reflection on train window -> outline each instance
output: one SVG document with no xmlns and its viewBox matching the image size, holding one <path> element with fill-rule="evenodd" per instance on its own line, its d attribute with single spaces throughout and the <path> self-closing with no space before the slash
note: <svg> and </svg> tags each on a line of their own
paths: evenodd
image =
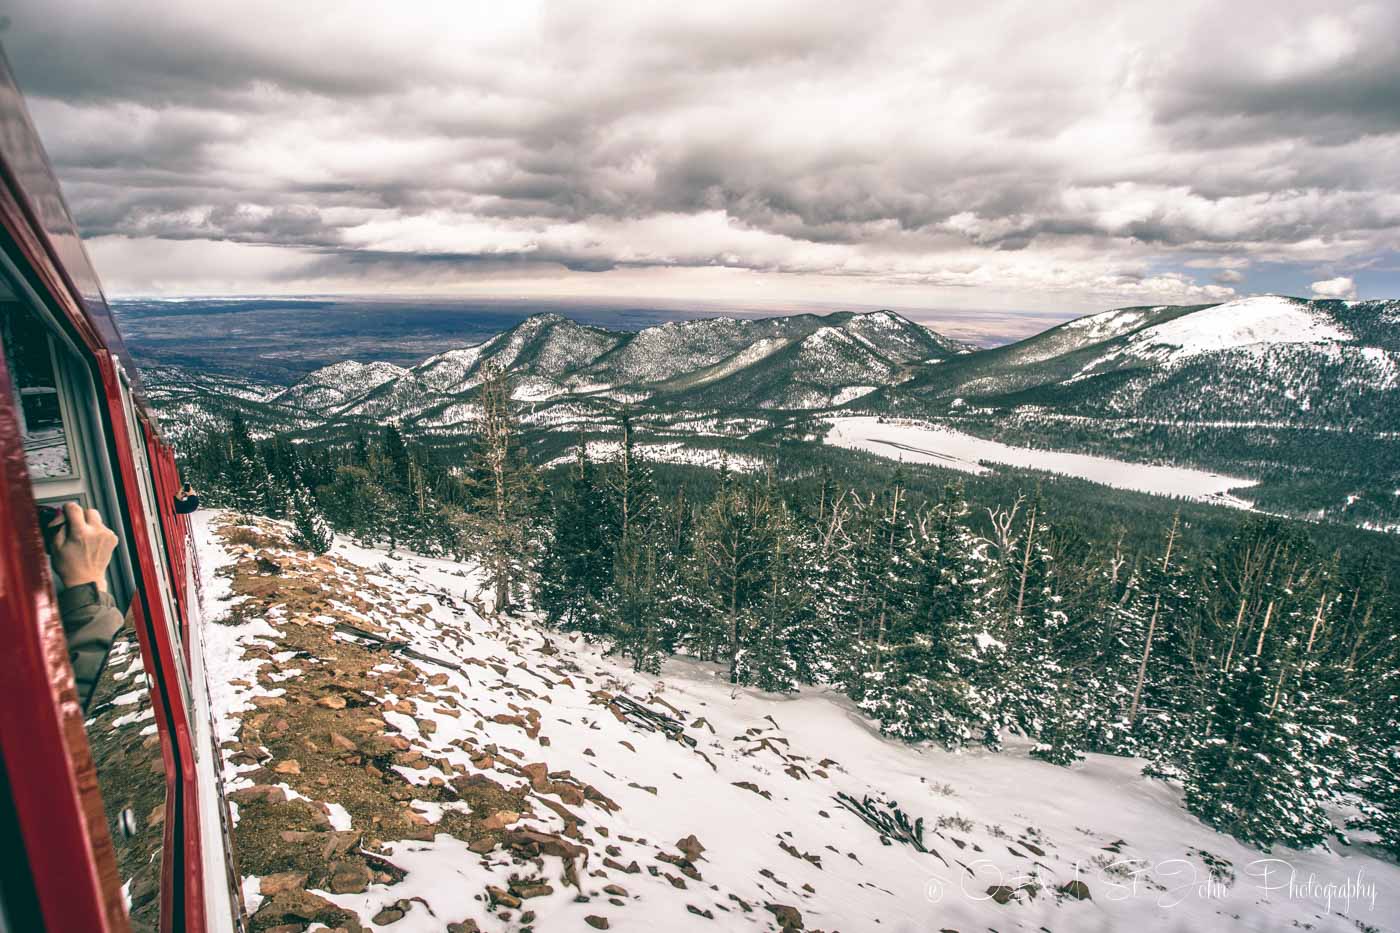
<svg viewBox="0 0 1400 933">
<path fill-rule="evenodd" d="M 161 746 L 139 645 L 129 618 L 117 636 L 89 706 L 86 726 L 123 890 L 134 933 L 159 929 L 161 862 L 166 816 L 166 788 Z"/>
<path fill-rule="evenodd" d="M 4 345 L 7 365 L 12 377 L 16 408 L 20 418 L 26 461 L 31 477 L 36 480 L 73 476 L 73 463 L 63 413 L 50 338 L 40 324 L 30 315 L 11 305 L 0 316 L 0 342 Z"/>
<path fill-rule="evenodd" d="M 119 607 L 127 607 L 134 591 L 125 554 L 135 553 L 114 499 L 100 479 L 111 471 L 99 457 L 106 446 L 91 402 L 97 395 L 89 372 L 78 364 L 59 331 L 50 327 L 41 311 L 24 303 L 0 299 L 0 339 L 11 384 L 0 392 L 10 392 L 19 421 L 34 500 L 43 507 L 58 508 L 71 501 L 96 510 L 121 539 L 108 570 L 107 584 Z M 85 709 L 85 724 L 94 772 L 78 775 L 80 785 L 99 789 L 126 906 L 136 933 L 160 930 L 162 862 L 165 833 L 166 772 L 161 740 L 155 722 L 150 679 L 144 666 L 131 612 L 126 612 Z M 0 279 L 0 294 L 16 292 Z M 57 574 L 49 574 L 56 588 L 63 586 Z"/>
</svg>

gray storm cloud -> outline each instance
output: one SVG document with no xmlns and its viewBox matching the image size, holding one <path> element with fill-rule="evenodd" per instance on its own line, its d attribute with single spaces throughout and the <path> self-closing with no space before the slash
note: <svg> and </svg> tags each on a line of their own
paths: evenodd
<svg viewBox="0 0 1400 933">
<path fill-rule="evenodd" d="M 1400 6 L 1302 3 L 1282 17 L 1272 3 L 1032 4 L 711 3 L 692 10 L 677 5 L 416 3 L 395 14 L 374 3 L 125 3 L 19 0 L 4 42 L 75 212 L 114 292 L 396 289 L 686 293 L 700 286 L 719 294 L 925 301 L 1078 308 L 1116 302 L 1218 300 L 1245 288 L 1260 263 L 1306 268 L 1305 281 L 1390 262 L 1400 247 Z"/>
</svg>

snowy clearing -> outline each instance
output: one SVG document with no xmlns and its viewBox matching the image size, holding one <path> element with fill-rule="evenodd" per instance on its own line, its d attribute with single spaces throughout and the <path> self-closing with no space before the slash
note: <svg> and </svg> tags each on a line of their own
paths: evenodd
<svg viewBox="0 0 1400 933">
<path fill-rule="evenodd" d="M 882 738 L 844 699 L 814 688 L 791 698 L 729 687 L 711 665 L 673 660 L 659 677 L 636 674 L 586 644 L 519 619 L 484 619 L 473 606 L 483 579 L 468 565 L 337 544 L 324 559 L 289 550 L 276 523 L 262 522 L 231 544 L 228 515 L 200 517 L 209 607 L 211 662 L 233 687 L 213 695 L 229 786 L 241 800 L 239 833 L 274 813 L 320 806 L 319 827 L 282 834 L 342 854 L 325 869 L 317 862 L 244 875 L 255 930 L 311 909 L 396 933 L 478 929 L 677 931 L 809 929 L 832 931 L 1025 930 L 1400 930 L 1400 868 L 1354 849 L 1257 852 L 1211 830 L 1186 813 L 1174 785 L 1142 778 L 1137 760 L 1095 755 L 1069 770 L 1031 759 L 1020 745 L 998 753 L 918 749 Z M 920 819 L 927 851 L 884 837 L 838 799 L 839 793 Z M 336 616 L 410 645 L 439 664 L 380 650 L 359 661 L 358 636 L 327 629 Z M 633 703 L 670 720 L 679 732 L 654 731 L 628 713 Z M 300 694 L 284 704 L 269 687 L 283 667 L 306 673 L 283 684 Z M 491 813 L 481 794 L 510 795 L 517 805 Z M 294 657 L 287 646 L 318 644 L 322 656 Z M 264 856 L 243 846 L 240 866 Z M 309 726 L 281 728 L 278 715 Z M 374 744 L 393 751 L 362 757 Z"/>
<path fill-rule="evenodd" d="M 989 472 L 984 463 L 995 463 L 1062 474 L 1121 489 L 1215 503 L 1248 509 L 1252 505 L 1228 491 L 1254 485 L 1256 481 L 1181 467 L 1132 463 L 1099 456 L 1012 446 L 939 426 L 903 421 L 884 421 L 872 415 L 835 418 L 824 442 L 841 448 L 856 449 L 907 462 L 929 464 L 976 474 Z"/>
<path fill-rule="evenodd" d="M 1354 338 L 1325 315 L 1303 302 L 1279 296 L 1257 296 L 1229 302 L 1181 316 L 1139 332 L 1132 339 L 1134 349 L 1168 347 L 1167 356 L 1172 359 L 1223 350 L 1297 343 L 1317 343 L 1329 341 L 1350 341 Z"/>
</svg>

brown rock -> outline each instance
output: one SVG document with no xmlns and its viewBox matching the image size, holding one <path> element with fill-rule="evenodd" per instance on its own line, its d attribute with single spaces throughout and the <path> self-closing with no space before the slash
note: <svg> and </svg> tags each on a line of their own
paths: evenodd
<svg viewBox="0 0 1400 933">
<path fill-rule="evenodd" d="M 519 812 L 507 810 L 499 810 L 481 822 L 482 828 L 494 832 L 502 829 L 519 820 L 521 816 Z"/>
<path fill-rule="evenodd" d="M 348 738 L 338 733 L 332 732 L 330 736 L 331 745 L 336 748 L 349 751 L 353 751 L 357 749 L 356 744 Z"/>
<path fill-rule="evenodd" d="M 544 883 L 536 883 L 536 884 L 512 885 L 511 889 L 512 893 L 522 900 L 525 900 L 537 897 L 546 896 L 553 893 L 553 889 L 551 885 Z"/>
<path fill-rule="evenodd" d="M 308 878 L 307 872 L 287 871 L 266 875 L 261 878 L 259 884 L 259 891 L 265 897 L 272 897 L 285 892 L 304 889 Z"/>
<path fill-rule="evenodd" d="M 277 764 L 272 769 L 275 773 L 299 775 L 301 771 L 299 763 L 296 759 L 288 759 Z"/>
<path fill-rule="evenodd" d="M 1058 890 L 1062 893 L 1078 900 L 1090 900 L 1092 899 L 1088 886 L 1081 880 L 1076 879 L 1060 886 Z"/>
<path fill-rule="evenodd" d="M 497 841 L 493 837 L 486 836 L 473 841 L 468 845 L 468 849 L 473 852 L 479 854 L 485 854 L 494 850 L 497 845 Z"/>
<path fill-rule="evenodd" d="M 628 892 L 622 886 L 615 884 L 608 884 L 603 887 L 603 892 L 619 897 L 628 897 Z"/>
<path fill-rule="evenodd" d="M 362 893 L 372 881 L 371 873 L 365 863 L 348 860 L 333 862 L 329 865 L 330 874 L 325 887 L 334 894 Z"/>
<path fill-rule="evenodd" d="M 487 886 L 486 891 L 492 903 L 514 909 L 519 907 L 521 903 L 520 899 L 506 891 L 497 887 L 491 886 Z"/>
<path fill-rule="evenodd" d="M 364 928 L 354 913 L 336 906 L 329 901 L 305 891 L 286 891 L 264 901 L 252 918 L 252 928 L 265 930 L 284 925 L 293 925 L 295 929 L 303 929 L 309 924 L 320 923 L 333 928 L 342 928 L 355 933 L 363 933 Z"/>
<path fill-rule="evenodd" d="M 587 915 L 584 919 L 587 924 L 595 929 L 604 930 L 609 929 L 609 921 L 605 917 L 594 915 Z"/>
<path fill-rule="evenodd" d="M 1006 905 L 1013 897 L 1015 892 L 1013 888 L 1005 885 L 995 885 L 990 887 L 985 891 L 998 905 Z"/>
<path fill-rule="evenodd" d="M 255 785 L 233 791 L 227 795 L 228 799 L 241 805 L 260 801 L 270 803 L 284 803 L 287 799 L 285 792 L 282 788 L 270 785 Z"/>
<path fill-rule="evenodd" d="M 803 919 L 797 908 L 787 905 L 769 903 L 765 905 L 765 909 L 772 913 L 784 933 L 791 931 L 800 931 L 804 929 Z"/>
<path fill-rule="evenodd" d="M 409 901 L 401 900 L 385 907 L 372 918 L 372 922 L 377 925 L 388 925 L 403 919 L 411 905 Z"/>
<path fill-rule="evenodd" d="M 347 706 L 346 701 L 343 697 L 332 694 L 323 696 L 316 701 L 316 705 L 326 709 L 337 710 L 343 709 Z"/>
<path fill-rule="evenodd" d="M 576 845 L 557 835 L 527 829 L 511 831 L 506 834 L 505 841 L 514 848 L 528 848 L 537 847 L 541 853 L 571 860 L 582 856 L 586 861 L 587 851 L 583 846 Z"/>
<path fill-rule="evenodd" d="M 676 842 L 676 848 L 684 854 L 689 861 L 694 862 L 700 860 L 702 854 L 705 850 L 705 846 L 700 842 L 693 833 L 681 839 Z"/>
</svg>

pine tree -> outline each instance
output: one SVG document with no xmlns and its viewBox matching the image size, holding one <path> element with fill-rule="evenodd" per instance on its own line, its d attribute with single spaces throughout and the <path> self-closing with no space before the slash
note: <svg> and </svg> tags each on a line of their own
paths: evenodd
<svg viewBox="0 0 1400 933">
<path fill-rule="evenodd" d="M 522 450 L 519 428 L 512 407 L 509 375 L 503 367 L 487 366 L 478 397 L 482 412 L 478 428 L 478 442 L 467 472 L 468 491 L 472 501 L 472 515 L 477 528 L 476 555 L 486 569 L 494 597 L 494 610 L 499 613 L 511 609 L 529 571 L 533 568 L 542 517 L 537 476 Z"/>
<path fill-rule="evenodd" d="M 1270 705 L 1275 686 L 1258 653 L 1245 657 L 1224 675 L 1209 716 L 1207 736 L 1194 750 L 1183 781 L 1187 808 L 1207 823 L 1265 851 L 1278 842 L 1296 848 L 1307 848 L 1323 840 L 1331 828 L 1323 806 L 1322 795 L 1309 779 L 1306 757 L 1289 704 Z"/>
<path fill-rule="evenodd" d="M 938 505 L 918 517 L 911 611 L 898 615 L 889 632 L 888 659 L 878 687 L 868 690 L 861 705 L 879 721 L 884 732 L 912 741 L 933 739 L 950 748 L 976 739 L 985 731 L 988 714 L 978 682 L 988 675 L 978 669 L 982 662 L 983 609 L 979 592 L 985 573 L 985 559 L 965 520 L 968 511 L 959 486 L 947 486 Z"/>
<path fill-rule="evenodd" d="M 675 575 L 671 573 L 650 529 L 632 528 L 618 546 L 614 560 L 614 581 L 604 594 L 605 611 L 615 650 L 632 658 L 634 671 L 659 674 L 666 628 L 671 622 L 670 595 L 675 583 Z"/>
<path fill-rule="evenodd" d="M 912 620 L 917 573 L 913 524 L 908 507 L 908 496 L 902 472 L 897 472 L 888 486 L 862 503 L 854 522 L 850 567 L 854 579 L 846 622 L 852 627 L 854 667 L 846 691 L 872 713 L 881 704 L 892 658 L 889 646 Z"/>
<path fill-rule="evenodd" d="M 1400 667 L 1396 667 L 1397 658 L 1391 657 L 1385 673 L 1376 679 L 1368 715 L 1361 718 L 1365 724 L 1358 746 L 1360 770 L 1354 784 L 1360 800 L 1360 814 L 1349 823 L 1353 828 L 1374 833 L 1383 848 L 1400 858 Z"/>
<path fill-rule="evenodd" d="M 765 573 L 766 585 L 751 615 L 751 625 L 746 634 L 737 680 L 771 692 L 790 692 L 813 678 L 821 634 L 815 624 L 814 595 L 809 585 L 808 550 L 795 519 L 784 504 L 768 499 L 762 508 L 769 520 L 768 534 L 771 550 Z"/>
<path fill-rule="evenodd" d="M 333 541 L 333 534 L 329 525 L 309 489 L 302 485 L 298 485 L 293 489 L 290 499 L 290 517 L 293 524 L 292 541 L 298 546 L 317 554 L 324 554 L 329 550 Z"/>
<path fill-rule="evenodd" d="M 351 535 L 371 545 L 376 544 L 386 537 L 393 507 L 388 495 L 378 486 L 369 470 L 358 465 L 344 465 L 336 468 L 332 481 L 317 491 L 327 519 L 335 530 Z"/>
<path fill-rule="evenodd" d="M 731 684 L 739 682 L 743 661 L 741 654 L 752 622 L 752 614 L 764 596 L 772 553 L 769 517 L 766 498 L 746 488 L 732 477 L 728 478 L 700 519 L 693 572 L 699 618 L 694 621 L 697 647 L 703 656 L 726 663 Z"/>
<path fill-rule="evenodd" d="M 1039 492 L 1028 502 L 1020 501 L 1004 514 L 996 551 L 1001 583 L 998 595 L 1004 621 L 1000 641 L 1004 646 L 999 692 L 991 730 L 1009 728 L 1034 737 L 1044 728 L 1047 712 L 1053 709 L 1056 685 L 1067 676 L 1055 650 L 1067 619 L 1058 604 L 1060 598 L 1052 587 L 1053 557 L 1047 545 L 1051 530 Z M 1017 512 L 1024 516 L 1017 524 Z"/>
<path fill-rule="evenodd" d="M 576 460 L 569 473 L 568 485 L 554 498 L 551 529 L 538 570 L 537 604 L 548 624 L 597 636 L 605 635 L 606 627 L 600 615 L 604 594 L 612 581 L 618 533 L 614 501 L 598 482 L 593 464 L 587 456 L 586 444 L 581 437 Z"/>
</svg>

